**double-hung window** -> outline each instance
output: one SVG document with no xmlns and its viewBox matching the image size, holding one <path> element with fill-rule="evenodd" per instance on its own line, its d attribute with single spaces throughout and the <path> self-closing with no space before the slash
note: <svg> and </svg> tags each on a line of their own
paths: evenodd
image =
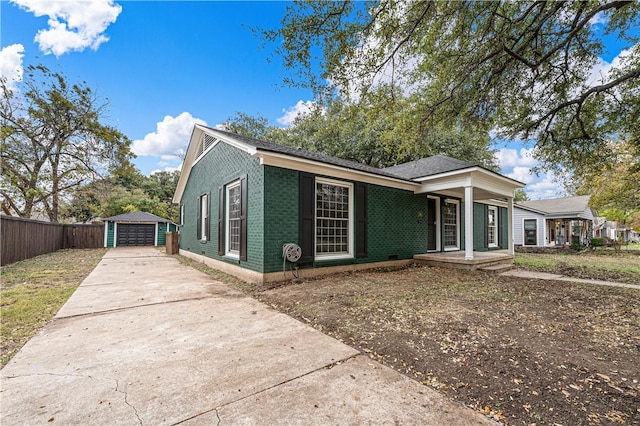
<svg viewBox="0 0 640 426">
<path fill-rule="evenodd" d="M 349 257 L 353 257 L 353 184 L 321 178 L 316 178 L 315 187 L 315 251 L 317 259 L 333 259 Z"/>
<path fill-rule="evenodd" d="M 227 202 L 226 209 L 226 214 L 227 222 L 226 227 L 227 231 L 226 246 L 226 255 L 234 257 L 238 257 L 240 252 L 241 222 L 241 189 L 240 182 L 239 180 L 226 186 L 226 198 Z"/>
<path fill-rule="evenodd" d="M 497 207 L 493 206 L 487 206 L 487 243 L 490 248 L 498 247 L 498 211 Z"/>
<path fill-rule="evenodd" d="M 209 194 L 204 194 L 199 197 L 198 202 L 198 207 L 197 211 L 198 215 L 197 222 L 197 236 L 200 241 L 205 242 L 209 240 L 209 219 L 210 215 L 209 200 Z"/>
</svg>

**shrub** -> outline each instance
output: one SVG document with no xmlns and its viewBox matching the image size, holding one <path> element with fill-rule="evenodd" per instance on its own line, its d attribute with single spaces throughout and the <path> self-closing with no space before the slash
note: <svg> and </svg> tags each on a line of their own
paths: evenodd
<svg viewBox="0 0 640 426">
<path fill-rule="evenodd" d="M 603 246 L 603 242 L 602 238 L 592 238 L 591 241 L 591 246 L 594 247 L 601 247 Z"/>
</svg>

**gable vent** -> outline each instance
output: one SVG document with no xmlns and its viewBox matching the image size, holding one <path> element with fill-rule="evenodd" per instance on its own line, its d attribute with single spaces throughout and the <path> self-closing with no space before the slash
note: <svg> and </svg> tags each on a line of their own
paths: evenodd
<svg viewBox="0 0 640 426">
<path fill-rule="evenodd" d="M 203 134 L 200 143 L 198 147 L 197 157 L 201 156 L 205 151 L 215 144 L 218 140 L 218 139 L 214 137 L 207 134 Z"/>
</svg>

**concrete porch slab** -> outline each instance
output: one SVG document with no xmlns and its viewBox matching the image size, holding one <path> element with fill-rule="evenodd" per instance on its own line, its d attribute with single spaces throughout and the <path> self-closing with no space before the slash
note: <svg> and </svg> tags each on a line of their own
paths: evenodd
<svg viewBox="0 0 640 426">
<path fill-rule="evenodd" d="M 420 254 L 414 256 L 414 260 L 420 263 L 430 266 L 455 268 L 459 269 L 474 270 L 485 267 L 502 264 L 513 264 L 515 256 L 510 254 L 505 250 L 496 250 L 487 252 L 474 252 L 472 261 L 465 259 L 465 251 L 444 252 Z"/>
</svg>

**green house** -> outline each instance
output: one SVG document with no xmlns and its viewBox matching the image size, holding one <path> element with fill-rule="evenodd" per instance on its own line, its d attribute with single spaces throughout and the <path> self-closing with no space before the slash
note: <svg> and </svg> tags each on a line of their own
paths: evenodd
<svg viewBox="0 0 640 426">
<path fill-rule="evenodd" d="M 417 255 L 456 252 L 468 262 L 480 253 L 499 249 L 513 256 L 512 229 L 511 222 L 514 190 L 524 184 L 474 164 L 444 156 L 436 156 L 384 169 L 245 137 L 196 124 L 192 134 L 173 201 L 180 204 L 180 253 L 251 282 L 275 281 L 291 278 L 292 272 L 307 277 L 321 273 L 410 263 Z M 287 250 L 294 252 L 292 257 L 283 256 Z"/>
<path fill-rule="evenodd" d="M 147 212 L 136 211 L 122 214 L 103 219 L 105 226 L 105 238 L 104 247 L 145 246 L 164 246 L 166 242 L 166 232 L 172 232 L 177 230 L 176 225 L 169 220 Z"/>
</svg>

